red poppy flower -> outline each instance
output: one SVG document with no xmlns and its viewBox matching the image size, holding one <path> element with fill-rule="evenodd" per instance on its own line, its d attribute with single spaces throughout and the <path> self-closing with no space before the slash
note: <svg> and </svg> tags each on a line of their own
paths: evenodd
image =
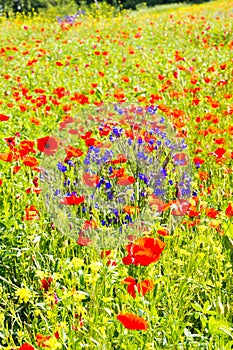
<svg viewBox="0 0 233 350">
<path fill-rule="evenodd" d="M 123 80 L 125 83 L 129 83 L 130 81 L 129 77 L 127 76 L 122 76 L 121 80 L 122 78 L 122 82 Z"/>
<path fill-rule="evenodd" d="M 134 215 L 139 213 L 140 212 L 140 208 L 138 206 L 134 206 L 126 205 L 123 209 L 125 213 L 127 213 L 129 215 Z"/>
<path fill-rule="evenodd" d="M 140 317 L 134 314 L 130 313 L 124 313 L 126 314 L 120 313 L 121 314 L 117 315 L 117 319 L 123 324 L 125 328 L 132 330 L 146 330 L 148 329 L 148 325 L 147 321 Z"/>
<path fill-rule="evenodd" d="M 123 154 L 118 154 L 115 160 L 112 160 L 107 163 L 114 164 L 118 164 L 125 163 L 127 160 L 126 156 Z"/>
<path fill-rule="evenodd" d="M 66 157 L 66 161 L 73 157 L 80 157 L 82 156 L 84 152 L 81 149 L 72 147 L 73 146 L 68 146 L 66 149 L 66 153 L 67 153 Z"/>
<path fill-rule="evenodd" d="M 37 166 L 38 164 L 38 162 L 36 158 L 34 157 L 30 157 L 26 156 L 28 157 L 24 157 L 23 162 L 24 165 L 31 167 Z"/>
<path fill-rule="evenodd" d="M 167 210 L 170 206 L 169 202 L 168 204 L 164 202 L 162 202 L 164 201 L 153 194 L 150 194 L 148 200 L 149 198 L 149 202 L 150 206 L 155 206 L 153 205 L 157 206 L 157 211 L 159 212 L 163 212 Z"/>
<path fill-rule="evenodd" d="M 15 141 L 15 137 L 6 137 L 8 138 L 4 138 L 4 142 L 5 140 L 11 150 L 14 149 L 15 144 L 16 146 Z"/>
<path fill-rule="evenodd" d="M 57 330 L 54 334 L 54 335 L 56 339 L 60 339 L 60 336 L 58 331 Z"/>
<path fill-rule="evenodd" d="M 79 133 L 79 131 L 75 129 L 71 129 L 67 132 L 70 134 L 74 135 L 78 135 Z"/>
<path fill-rule="evenodd" d="M 124 175 L 124 173 L 125 169 L 123 168 L 119 168 L 121 169 L 115 170 L 113 168 L 113 173 L 110 177 L 110 178 L 123 177 Z"/>
<path fill-rule="evenodd" d="M 120 102 L 125 102 L 126 100 L 124 93 L 122 88 L 118 88 L 115 90 L 114 97 Z"/>
<path fill-rule="evenodd" d="M 130 264 L 146 266 L 159 260 L 162 252 L 166 244 L 160 240 L 149 237 L 143 237 L 135 241 L 135 243 L 131 243 L 126 246 L 126 249 L 128 253 L 128 255 L 122 259 L 123 263 L 126 265 L 130 265 Z"/>
<path fill-rule="evenodd" d="M 0 114 L 0 121 L 8 121 L 9 119 L 9 117 L 3 114 Z"/>
<path fill-rule="evenodd" d="M 58 143 L 56 139 L 53 137 L 48 136 L 41 138 L 37 139 L 37 146 L 38 150 L 44 153 L 49 156 L 52 155 L 53 155 L 57 152 L 58 148 Z"/>
<path fill-rule="evenodd" d="M 23 217 L 23 221 L 39 220 L 38 211 L 35 207 L 36 206 L 31 205 L 30 207 L 26 207 L 25 210 L 25 216 Z"/>
<path fill-rule="evenodd" d="M 22 140 L 24 141 L 21 141 L 19 146 L 20 152 L 21 157 L 25 156 L 29 153 L 36 153 L 36 150 L 34 148 L 34 142 L 32 141 L 26 140 Z"/>
<path fill-rule="evenodd" d="M 37 344 L 38 346 L 44 348 L 49 346 L 47 344 L 46 346 L 46 341 L 50 339 L 52 337 L 50 336 L 45 336 L 41 334 L 37 334 L 36 337 Z"/>
<path fill-rule="evenodd" d="M 134 177 L 132 176 L 126 176 L 119 178 L 117 182 L 117 185 L 124 186 L 130 185 L 134 183 L 136 181 Z"/>
<path fill-rule="evenodd" d="M 138 293 L 143 295 L 143 296 L 148 292 L 153 290 L 154 286 L 154 282 L 151 280 L 145 280 L 141 282 L 140 281 L 137 285 L 138 291 Z"/>
<path fill-rule="evenodd" d="M 136 298 L 136 294 L 135 290 L 137 289 L 138 293 L 144 296 L 147 292 L 153 290 L 154 286 L 154 285 L 153 281 L 149 280 L 145 280 L 141 282 L 137 282 L 133 277 L 130 276 L 128 277 L 122 281 L 123 284 L 127 284 L 128 285 L 127 290 L 130 295 L 134 298 Z"/>
<path fill-rule="evenodd" d="M 41 193 L 42 189 L 40 188 L 27 188 L 25 191 L 27 194 L 32 192 L 38 195 Z"/>
<path fill-rule="evenodd" d="M 31 117 L 30 120 L 30 122 L 38 126 L 42 124 L 41 123 L 40 120 L 35 117 Z"/>
<path fill-rule="evenodd" d="M 173 158 L 176 165 L 181 166 L 186 166 L 184 165 L 188 164 L 189 159 L 187 155 L 184 153 L 178 153 L 174 155 Z"/>
<path fill-rule="evenodd" d="M 215 156 L 219 159 L 223 157 L 224 153 L 226 153 L 226 150 L 223 148 L 217 148 L 215 151 L 210 153 L 210 154 Z"/>
<path fill-rule="evenodd" d="M 161 228 L 163 229 L 159 229 L 157 232 L 158 234 L 164 236 L 168 236 L 169 234 L 169 232 L 167 228 Z"/>
<path fill-rule="evenodd" d="M 196 165 L 200 165 L 204 163 L 206 161 L 202 159 L 197 157 L 194 157 L 193 160 L 195 164 Z"/>
<path fill-rule="evenodd" d="M 90 139 L 92 134 L 92 131 L 89 131 L 87 132 L 83 135 L 81 135 L 81 138 L 84 140 Z"/>
<path fill-rule="evenodd" d="M 85 220 L 83 228 L 83 230 L 89 230 L 97 228 L 98 226 L 97 222 L 94 220 Z"/>
<path fill-rule="evenodd" d="M 13 153 L 0 153 L 0 160 L 7 162 L 11 162 L 18 159 L 17 158 Z"/>
<path fill-rule="evenodd" d="M 20 170 L 21 166 L 14 166 L 13 169 L 13 174 L 15 174 Z"/>
<path fill-rule="evenodd" d="M 0 181 L 0 186 L 1 186 L 3 182 L 1 178 Z"/>
<path fill-rule="evenodd" d="M 83 177 L 83 181 L 87 186 L 92 187 L 96 187 L 99 182 L 99 177 L 95 174 L 85 173 Z"/>
<path fill-rule="evenodd" d="M 102 251 L 101 252 L 100 257 L 103 258 L 110 255 L 111 254 L 111 250 L 104 250 Z"/>
<path fill-rule="evenodd" d="M 85 198 L 85 196 L 82 196 L 78 197 L 75 193 L 71 193 L 73 194 L 67 196 L 60 200 L 60 204 L 67 205 L 78 205 L 83 202 L 84 202 Z"/>
<path fill-rule="evenodd" d="M 64 64 L 59 61 L 57 61 L 56 64 L 58 66 L 64 66 L 62 65 Z"/>
<path fill-rule="evenodd" d="M 85 237 L 83 231 L 81 231 L 81 233 L 79 235 L 77 242 L 78 245 L 82 246 L 86 246 L 92 242 L 92 241 L 89 237 Z"/>
<path fill-rule="evenodd" d="M 49 289 L 53 280 L 53 279 L 54 278 L 50 277 L 46 279 L 45 278 L 41 280 L 41 288 L 42 290 L 43 288 L 46 293 Z"/>
<path fill-rule="evenodd" d="M 102 125 L 99 127 L 99 135 L 102 136 L 108 136 L 111 130 L 111 126 L 106 124 Z"/>
<path fill-rule="evenodd" d="M 184 216 L 188 211 L 191 205 L 189 202 L 184 199 L 178 199 L 174 201 L 172 201 L 172 206 L 171 214 L 174 216 Z"/>
<path fill-rule="evenodd" d="M 86 146 L 89 147 L 94 146 L 100 148 L 104 145 L 102 144 L 104 143 L 100 142 L 94 138 L 88 138 L 90 139 L 86 139 L 85 142 Z"/>
<path fill-rule="evenodd" d="M 206 208 L 206 215 L 210 218 L 216 219 L 219 213 L 220 212 L 213 208 Z"/>
<path fill-rule="evenodd" d="M 229 203 L 227 208 L 226 209 L 225 214 L 226 212 L 226 214 L 229 218 L 232 217 L 233 217 L 233 205 L 230 203 Z"/>
<path fill-rule="evenodd" d="M 189 209 L 187 213 L 190 218 L 199 217 L 200 213 L 200 211 L 196 211 L 198 210 L 194 207 L 193 209 Z"/>
<path fill-rule="evenodd" d="M 74 95 L 74 97 L 71 97 L 70 100 L 72 101 L 76 101 L 80 104 L 85 105 L 83 104 L 88 104 L 89 102 L 89 101 L 88 97 L 83 94 L 75 92 Z"/>
<path fill-rule="evenodd" d="M 19 349 L 20 350 L 35 350 L 33 346 L 32 347 L 29 343 L 25 343 L 21 345 Z"/>
</svg>

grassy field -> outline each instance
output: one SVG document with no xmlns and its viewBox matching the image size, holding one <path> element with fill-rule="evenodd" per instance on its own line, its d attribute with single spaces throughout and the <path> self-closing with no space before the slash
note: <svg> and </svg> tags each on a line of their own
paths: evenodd
<svg viewBox="0 0 233 350">
<path fill-rule="evenodd" d="M 233 290 L 232 275 L 233 253 L 233 199 L 232 195 L 233 173 L 233 40 L 232 35 L 233 1 L 217 1 L 200 5 L 186 6 L 159 11 L 155 8 L 110 15 L 110 9 L 104 8 L 72 18 L 49 19 L 45 16 L 7 20 L 1 17 L 0 60 L 1 68 L 0 99 L 0 348 L 9 350 L 58 349 L 139 350 L 160 349 L 183 350 L 190 349 L 229 350 L 233 348 Z"/>
</svg>

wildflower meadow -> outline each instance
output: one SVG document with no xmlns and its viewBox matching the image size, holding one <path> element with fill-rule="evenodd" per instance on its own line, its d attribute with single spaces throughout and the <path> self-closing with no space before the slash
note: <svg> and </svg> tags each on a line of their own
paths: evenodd
<svg viewBox="0 0 233 350">
<path fill-rule="evenodd" d="M 0 62 L 1 66 L 0 99 L 0 348 L 10 350 L 64 349 L 133 350 L 169 349 L 174 350 L 229 350 L 233 348 L 233 80 L 233 1 L 214 1 L 196 5 L 181 5 L 150 8 L 142 7 L 136 11 L 117 11 L 106 4 L 55 17 L 48 13 L 31 16 L 18 15 L 11 18 L 0 17 Z"/>
</svg>

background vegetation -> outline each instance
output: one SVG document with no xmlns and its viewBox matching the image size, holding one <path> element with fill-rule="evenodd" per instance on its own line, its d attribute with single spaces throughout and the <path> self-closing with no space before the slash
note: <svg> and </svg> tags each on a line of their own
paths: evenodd
<svg viewBox="0 0 233 350">
<path fill-rule="evenodd" d="M 62 9 L 66 8 L 67 10 L 84 8 L 94 3 L 102 3 L 104 0 L 0 0 L 0 11 L 3 13 L 7 13 L 7 15 L 18 12 L 30 13 L 44 9 L 52 8 L 56 8 L 58 13 Z M 114 7 L 121 8 L 130 9 L 136 9 L 137 5 L 143 3 L 150 7 L 163 4 L 173 4 L 178 2 L 175 0 L 148 0 L 144 1 L 140 0 L 125 0 L 121 1 L 115 0 L 106 0 L 105 2 Z M 200 3 L 205 2 L 205 0 L 180 0 L 179 3 Z"/>
</svg>

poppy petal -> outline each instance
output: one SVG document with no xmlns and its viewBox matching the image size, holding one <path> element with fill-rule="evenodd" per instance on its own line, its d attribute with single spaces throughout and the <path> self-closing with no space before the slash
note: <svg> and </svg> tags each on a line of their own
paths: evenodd
<svg viewBox="0 0 233 350">
<path fill-rule="evenodd" d="M 120 313 L 121 314 L 117 315 L 117 319 L 123 324 L 125 328 L 132 330 L 146 330 L 148 329 L 148 325 L 147 321 L 140 317 L 134 314 L 130 313 L 124 313 L 126 314 Z"/>
</svg>

